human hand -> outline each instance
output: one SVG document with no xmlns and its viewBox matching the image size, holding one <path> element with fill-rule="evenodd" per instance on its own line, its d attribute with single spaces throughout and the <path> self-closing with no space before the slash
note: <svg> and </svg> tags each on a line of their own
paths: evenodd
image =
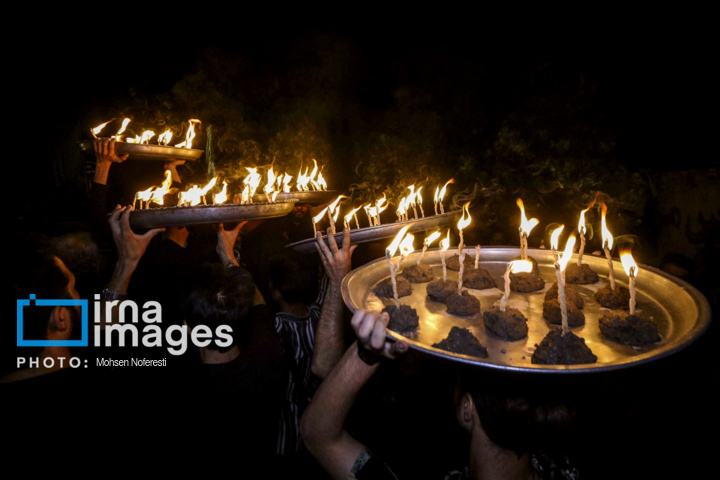
<svg viewBox="0 0 720 480">
<path fill-rule="evenodd" d="M 241 229 L 248 221 L 242 221 L 234 228 L 230 230 L 225 230 L 224 224 L 217 224 L 217 231 L 218 241 L 216 251 L 225 265 L 228 266 L 228 263 L 238 265 L 234 252 L 234 247 Z"/>
<path fill-rule="evenodd" d="M 94 141 L 94 149 L 97 163 L 109 164 L 114 163 L 121 163 L 129 157 L 129 153 L 122 156 L 117 155 L 115 150 L 116 138 L 99 138 Z"/>
<path fill-rule="evenodd" d="M 109 222 L 118 255 L 118 261 L 122 263 L 136 264 L 145 252 L 149 243 L 155 235 L 165 230 L 164 228 L 160 228 L 152 229 L 141 235 L 135 234 L 132 230 L 129 223 L 129 218 L 130 212 L 134 209 L 131 205 L 122 207 L 118 204 L 109 217 Z"/>
<path fill-rule="evenodd" d="M 407 343 L 401 340 L 395 341 L 388 340 L 386 333 L 386 328 L 389 321 L 389 316 L 386 312 L 372 311 L 357 309 L 354 314 L 351 320 L 352 327 L 357 337 L 358 346 L 363 348 L 372 353 L 383 356 L 390 359 L 395 359 L 398 355 L 403 354 L 407 351 L 408 347 Z"/>
<path fill-rule="evenodd" d="M 316 232 L 316 249 L 317 249 L 328 276 L 332 285 L 339 285 L 344 277 L 352 270 L 351 260 L 352 254 L 357 245 L 350 245 L 350 231 L 346 227 L 343 231 L 343 240 L 341 249 L 338 248 L 335 238 L 330 228 L 327 229 L 327 242 L 329 246 L 322 239 L 322 232 Z"/>
</svg>

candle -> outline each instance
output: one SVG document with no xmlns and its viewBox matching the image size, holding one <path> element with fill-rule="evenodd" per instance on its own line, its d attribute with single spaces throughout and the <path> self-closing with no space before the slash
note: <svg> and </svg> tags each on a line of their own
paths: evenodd
<svg viewBox="0 0 720 480">
<path fill-rule="evenodd" d="M 396 308 L 399 308 L 399 303 L 397 291 L 396 277 L 396 273 L 391 260 L 402 240 L 410 226 L 411 225 L 405 225 L 398 233 L 390 245 L 386 249 L 386 257 L 390 271 L 394 298 Z"/>
<path fill-rule="evenodd" d="M 615 289 L 615 283 L 614 270 L 611 252 L 613 245 L 613 237 L 607 228 L 606 223 L 606 219 L 607 207 L 603 201 L 601 207 L 601 223 L 603 247 L 608 263 L 610 286 L 613 292 Z"/>
<path fill-rule="evenodd" d="M 422 205 L 422 198 L 421 193 L 422 185 L 417 191 L 415 195 L 415 201 L 418 206 L 419 206 L 421 213 L 422 218 L 424 218 L 424 211 Z"/>
<path fill-rule="evenodd" d="M 580 245 L 578 255 L 577 263 L 578 267 L 582 265 L 582 259 L 586 242 L 585 234 L 586 230 L 585 219 L 585 214 L 589 209 L 593 207 L 597 198 L 597 193 L 592 203 L 585 209 L 581 211 L 578 224 L 578 231 L 580 235 Z"/>
<path fill-rule="evenodd" d="M 398 271 L 399 272 L 402 261 L 411 253 L 414 251 L 413 243 L 414 241 L 414 235 L 408 233 L 404 238 L 400 244 L 399 247 L 401 253 L 395 269 L 397 275 Z"/>
<path fill-rule="evenodd" d="M 629 289 L 630 293 L 629 312 L 632 316 L 635 314 L 636 304 L 635 281 L 638 271 L 638 267 L 633 258 L 629 247 L 626 247 L 621 250 L 620 256 L 621 262 L 629 279 Z"/>
<path fill-rule="evenodd" d="M 343 195 L 339 195 L 335 201 L 328 206 L 327 212 L 330 223 L 331 230 L 333 235 L 336 233 L 335 222 L 336 217 L 339 212 L 338 203 L 339 203 L 342 198 L 348 198 Z M 338 211 L 336 212 L 337 207 Z"/>
<path fill-rule="evenodd" d="M 326 213 L 328 209 L 328 207 L 324 208 L 319 214 L 311 219 L 312 221 L 313 228 L 314 234 L 315 236 L 317 234 L 316 225 L 324 216 Z"/>
<path fill-rule="evenodd" d="M 445 253 L 449 247 L 450 243 L 450 230 L 448 229 L 446 238 L 440 241 L 441 253 L 442 266 L 443 274 L 443 280 L 447 280 L 447 272 L 445 258 Z"/>
<path fill-rule="evenodd" d="M 481 248 L 479 244 L 475 247 L 476 253 L 474 265 L 474 267 L 477 271 L 479 264 L 479 260 Z"/>
<path fill-rule="evenodd" d="M 564 225 L 561 226 L 554 230 L 551 236 L 551 245 L 552 253 L 556 262 L 558 261 L 559 255 L 557 251 L 558 242 L 559 240 L 559 236 L 564 228 Z"/>
<path fill-rule="evenodd" d="M 422 251 L 417 260 L 417 261 L 416 265 L 419 266 L 424 255 L 426 251 L 430 244 L 440 236 L 440 232 L 438 229 L 424 240 L 423 245 Z"/>
<path fill-rule="evenodd" d="M 459 231 L 460 239 L 458 247 L 459 253 L 459 263 L 458 286 L 458 294 L 461 294 L 462 285 L 463 281 L 464 263 L 465 254 L 464 250 L 463 237 L 463 232 L 464 228 L 470 224 L 471 219 L 468 208 L 470 201 L 467 201 L 463 207 L 463 214 L 457 225 Z M 467 212 L 467 218 L 464 217 Z"/>
<path fill-rule="evenodd" d="M 539 222 L 537 218 L 534 218 L 528 221 L 525 214 L 524 204 L 522 200 L 518 198 L 516 202 L 521 211 L 521 221 L 519 229 L 520 239 L 520 255 L 521 259 L 527 259 L 527 247 L 528 249 L 527 238 L 531 231 Z"/>
<path fill-rule="evenodd" d="M 443 200 L 448 184 L 454 183 L 454 179 L 451 178 L 443 187 L 439 192 L 437 195 L 437 203 L 439 203 L 440 209 L 440 213 L 444 215 L 444 211 Z"/>
<path fill-rule="evenodd" d="M 532 263 L 527 260 L 517 260 L 508 263 L 505 274 L 504 273 L 505 286 L 504 293 L 500 305 L 500 311 L 505 311 L 510 292 L 510 273 L 532 272 Z"/>
<path fill-rule="evenodd" d="M 418 219 L 415 197 L 414 185 L 411 186 L 407 188 L 411 191 L 410 192 L 406 198 L 406 202 L 408 206 L 412 207 L 412 208 L 414 212 L 414 219 Z"/>
<path fill-rule="evenodd" d="M 350 228 L 350 222 L 353 217 L 354 217 L 357 228 L 359 228 L 359 224 L 357 220 L 357 217 L 356 212 L 362 207 L 357 207 L 352 210 L 346 215 L 344 217 L 344 222 L 345 228 L 351 229 Z"/>
<path fill-rule="evenodd" d="M 567 307 L 565 296 L 565 276 L 564 274 L 565 268 L 571 257 L 576 240 L 574 236 L 570 236 L 567 241 L 565 251 L 560 256 L 555 264 L 557 280 L 558 280 L 558 293 L 561 310 L 562 322 L 562 335 L 566 334 L 568 330 Z"/>
</svg>

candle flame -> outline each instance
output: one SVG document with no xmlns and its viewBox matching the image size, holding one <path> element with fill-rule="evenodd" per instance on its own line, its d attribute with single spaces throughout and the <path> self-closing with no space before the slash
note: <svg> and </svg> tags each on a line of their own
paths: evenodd
<svg viewBox="0 0 720 480">
<path fill-rule="evenodd" d="M 413 243 L 414 241 L 414 235 L 408 233 L 402 241 L 399 246 L 401 254 L 401 258 L 404 258 L 414 251 Z"/>
<path fill-rule="evenodd" d="M 148 143 L 150 139 L 154 136 L 155 136 L 155 132 L 151 130 L 147 130 L 142 133 L 141 138 L 139 143 L 144 144 Z"/>
<path fill-rule="evenodd" d="M 462 230 L 469 225 L 471 221 L 471 217 L 469 213 L 468 206 L 469 208 L 470 201 L 467 201 L 463 207 L 463 213 L 461 218 L 458 222 L 457 226 L 459 230 Z M 467 213 L 467 219 L 465 216 Z"/>
<path fill-rule="evenodd" d="M 535 218 L 528 220 L 525 214 L 524 204 L 522 199 L 518 198 L 516 202 L 521 211 L 521 220 L 520 229 L 521 233 L 523 233 L 528 236 L 533 228 L 539 223 L 539 219 Z"/>
<path fill-rule="evenodd" d="M 314 223 L 318 223 L 326 214 L 328 210 L 328 207 L 326 207 L 316 216 L 312 218 L 313 222 Z"/>
<path fill-rule="evenodd" d="M 327 184 L 321 172 L 319 172 L 318 174 L 317 183 L 316 181 L 319 190 L 327 191 Z"/>
<path fill-rule="evenodd" d="M 440 237 L 441 233 L 439 229 L 429 236 L 424 240 L 424 245 L 430 246 L 436 239 Z"/>
<path fill-rule="evenodd" d="M 257 168 L 247 167 L 246 168 L 250 174 L 242 181 L 248 188 L 248 201 L 251 199 L 258 187 L 261 180 L 261 176 L 257 172 Z"/>
<path fill-rule="evenodd" d="M 91 134 L 92 132 L 93 137 L 97 138 L 97 136 L 108 124 L 114 120 L 115 119 L 111 119 L 111 120 L 95 127 L 91 129 Z"/>
<path fill-rule="evenodd" d="M 638 267 L 632 255 L 630 247 L 622 247 L 620 250 L 620 259 L 624 269 L 627 275 L 630 276 L 632 271 L 633 276 L 637 277 L 638 271 Z"/>
<path fill-rule="evenodd" d="M 147 190 L 141 191 L 136 194 L 137 199 L 141 200 L 142 201 L 147 201 L 151 198 L 154 187 L 150 186 Z"/>
<path fill-rule="evenodd" d="M 223 180 L 223 187 L 221 191 L 213 196 L 213 203 L 216 204 L 222 204 L 226 202 L 228 197 L 227 196 L 227 182 Z"/>
<path fill-rule="evenodd" d="M 585 209 L 581 211 L 579 220 L 578 225 L 578 232 L 582 234 L 586 233 L 585 224 L 585 213 L 591 209 L 594 205 L 596 201 L 598 196 L 598 192 L 590 205 Z"/>
<path fill-rule="evenodd" d="M 446 183 L 442 188 L 439 193 L 438 197 L 438 201 L 442 201 L 446 192 L 446 189 L 449 184 L 454 183 L 454 179 L 452 177 L 450 180 L 446 182 Z"/>
<path fill-rule="evenodd" d="M 356 208 L 355 208 L 348 213 L 348 214 L 344 216 L 344 221 L 349 224 L 351 220 L 357 211 L 359 211 L 359 209 L 363 207 L 360 206 Z"/>
<path fill-rule="evenodd" d="M 265 187 L 264 188 L 264 192 L 269 195 L 273 193 L 275 190 L 274 186 L 275 186 L 276 177 L 272 166 L 271 166 L 267 173 L 267 183 Z"/>
<path fill-rule="evenodd" d="M 165 174 L 166 177 L 160 187 L 156 188 L 152 193 L 150 200 L 155 203 L 159 205 L 164 205 L 164 195 L 168 193 L 172 182 L 172 175 L 170 171 L 166 169 Z"/>
<path fill-rule="evenodd" d="M 342 198 L 348 198 L 344 195 L 339 195 L 336 200 L 332 203 L 330 204 L 329 209 L 331 213 L 334 213 L 336 208 L 338 204 Z"/>
<path fill-rule="evenodd" d="M 448 250 L 450 243 L 450 230 L 448 229 L 446 238 L 442 239 L 439 243 L 442 252 L 443 251 L 444 252 Z"/>
<path fill-rule="evenodd" d="M 116 134 L 115 137 L 119 140 L 121 139 L 121 135 L 126 129 L 131 120 L 130 118 L 124 118 L 122 122 L 121 127 Z"/>
<path fill-rule="evenodd" d="M 605 246 L 608 250 L 612 251 L 613 243 L 613 237 L 611 233 L 607 228 L 606 221 L 607 208 L 606 204 L 602 201 L 601 208 L 601 226 L 603 246 L 605 249 Z"/>
<path fill-rule="evenodd" d="M 164 132 L 158 137 L 158 144 L 161 145 L 168 145 L 171 140 L 173 135 L 171 131 L 169 129 Z"/>
<path fill-rule="evenodd" d="M 572 256 L 573 250 L 576 240 L 575 236 L 571 235 L 568 239 L 566 244 L 566 248 L 557 262 L 559 266 L 561 271 L 565 271 L 564 270 L 567 264 Z"/>
<path fill-rule="evenodd" d="M 557 250 L 559 242 L 559 237 L 564 228 L 564 225 L 561 225 L 561 226 L 554 230 L 552 234 L 551 235 L 551 247 L 552 249 Z"/>
<path fill-rule="evenodd" d="M 394 255 L 407 231 L 410 227 L 410 225 L 405 225 L 398 233 L 390 245 L 386 248 L 386 252 L 391 257 Z"/>
<path fill-rule="evenodd" d="M 511 273 L 528 273 L 532 271 L 532 262 L 525 260 L 517 260 L 509 262 L 510 268 Z"/>
<path fill-rule="evenodd" d="M 290 185 L 289 184 L 293 177 L 285 173 L 284 177 L 283 178 L 283 192 L 288 193 L 290 193 L 291 189 Z"/>
<path fill-rule="evenodd" d="M 415 201 L 418 205 L 422 205 L 423 201 L 421 194 L 422 186 L 416 191 L 415 196 Z"/>
<path fill-rule="evenodd" d="M 404 196 L 400 201 L 400 202 L 396 211 L 397 214 L 402 217 L 407 211 L 406 204 L 406 200 L 407 200 Z"/>
</svg>

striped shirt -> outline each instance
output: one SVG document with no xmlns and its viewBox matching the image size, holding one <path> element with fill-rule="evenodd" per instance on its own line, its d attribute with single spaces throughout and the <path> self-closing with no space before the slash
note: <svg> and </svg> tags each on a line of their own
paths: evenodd
<svg viewBox="0 0 720 480">
<path fill-rule="evenodd" d="M 322 281 L 319 295 L 315 302 L 308 306 L 309 314 L 304 317 L 300 317 L 279 311 L 275 317 L 275 327 L 281 339 L 285 361 L 289 368 L 284 401 L 280 416 L 277 454 L 286 455 L 298 452 L 302 446 L 299 429 L 300 419 L 304 410 L 309 403 L 320 382 L 318 378 L 311 372 L 312 357 L 315 340 L 315 333 L 320 316 L 322 305 L 328 284 L 328 277 L 324 276 Z"/>
</svg>

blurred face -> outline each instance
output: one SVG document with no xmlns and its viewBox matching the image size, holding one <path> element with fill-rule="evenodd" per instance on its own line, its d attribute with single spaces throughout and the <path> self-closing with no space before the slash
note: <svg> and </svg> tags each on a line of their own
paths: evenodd
<svg viewBox="0 0 720 480">
<path fill-rule="evenodd" d="M 309 209 L 308 205 L 298 205 L 300 206 L 295 206 L 293 209 L 293 215 L 296 219 L 300 219 L 305 217 L 309 215 Z"/>
</svg>

